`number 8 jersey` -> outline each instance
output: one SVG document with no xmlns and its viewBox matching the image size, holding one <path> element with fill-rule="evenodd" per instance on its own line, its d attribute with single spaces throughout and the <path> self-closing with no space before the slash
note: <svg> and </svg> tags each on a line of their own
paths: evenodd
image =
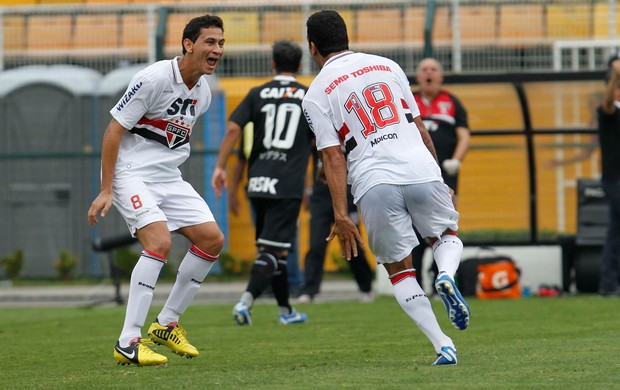
<svg viewBox="0 0 620 390">
<path fill-rule="evenodd" d="M 135 180 L 150 182 L 160 182 L 173 181 L 182 176 L 178 168 L 190 155 L 190 137 L 194 126 L 199 116 L 207 110 L 212 100 L 212 95 L 205 76 L 201 77 L 191 90 L 185 85 L 179 69 L 178 58 L 170 60 L 163 60 L 155 63 L 138 72 L 132 79 L 125 93 L 110 113 L 123 127 L 129 130 L 122 138 L 114 176 L 115 182 L 120 183 Z"/>
<path fill-rule="evenodd" d="M 384 57 L 347 51 L 330 58 L 310 86 L 302 105 L 310 127 L 315 134 L 318 151 L 333 146 L 343 146 L 347 156 L 348 179 L 356 203 L 368 189 L 378 184 L 392 184 L 403 185 L 434 181 L 442 181 L 439 166 L 424 144 L 413 119 L 421 115 L 411 92 L 406 75 L 397 63 Z"/>
</svg>

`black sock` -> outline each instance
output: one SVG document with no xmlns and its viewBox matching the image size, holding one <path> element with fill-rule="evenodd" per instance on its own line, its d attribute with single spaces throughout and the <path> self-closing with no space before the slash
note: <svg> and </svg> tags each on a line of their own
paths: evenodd
<svg viewBox="0 0 620 390">
<path fill-rule="evenodd" d="M 278 269 L 274 274 L 271 281 L 271 286 L 279 307 L 288 309 L 290 314 L 292 310 L 289 301 L 289 286 L 288 281 L 287 256 L 278 258 Z"/>
<path fill-rule="evenodd" d="M 246 290 L 252 294 L 255 299 L 259 297 L 271 282 L 274 274 L 277 268 L 277 261 L 275 255 L 265 252 L 259 252 L 257 257 L 251 269 L 249 282 Z"/>
</svg>

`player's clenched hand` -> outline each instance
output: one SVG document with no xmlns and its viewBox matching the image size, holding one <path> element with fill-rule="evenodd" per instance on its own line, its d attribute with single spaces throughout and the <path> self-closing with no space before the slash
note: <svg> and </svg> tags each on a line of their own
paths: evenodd
<svg viewBox="0 0 620 390">
<path fill-rule="evenodd" d="M 331 241 L 336 236 L 338 236 L 344 257 L 349 261 L 354 257 L 358 257 L 358 250 L 357 243 L 359 242 L 360 246 L 363 247 L 363 242 L 361 236 L 357 227 L 351 219 L 347 217 L 348 218 L 336 220 L 326 241 Z"/>
<path fill-rule="evenodd" d="M 214 170 L 212 178 L 212 186 L 217 196 L 220 197 L 222 193 L 222 188 L 227 188 L 227 175 L 226 170 L 218 167 L 217 166 Z"/>
<path fill-rule="evenodd" d="M 107 192 L 101 192 L 95 199 L 92 203 L 88 212 L 88 220 L 90 225 L 92 226 L 96 225 L 99 221 L 97 219 L 97 215 L 100 211 L 101 218 L 105 217 L 110 208 L 112 204 L 112 194 Z"/>
</svg>

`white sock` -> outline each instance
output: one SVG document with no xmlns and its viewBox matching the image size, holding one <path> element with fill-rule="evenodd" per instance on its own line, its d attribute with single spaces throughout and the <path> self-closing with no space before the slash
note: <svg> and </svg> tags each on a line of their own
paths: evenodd
<svg viewBox="0 0 620 390">
<path fill-rule="evenodd" d="M 446 335 L 442 331 L 432 310 L 431 303 L 417 281 L 415 276 L 415 272 L 411 269 L 389 276 L 393 286 L 394 295 L 397 301 L 405 312 L 415 323 L 431 342 L 435 349 L 436 353 L 440 353 L 442 346 L 450 346 L 454 347 L 452 340 Z"/>
<path fill-rule="evenodd" d="M 119 343 L 121 347 L 127 347 L 130 341 L 136 337 L 141 337 L 141 330 L 149 311 L 156 283 L 161 269 L 167 260 L 159 255 L 145 250 L 140 257 L 133 270 L 131 276 L 125 318 L 124 324 L 119 339 Z"/>
<path fill-rule="evenodd" d="M 242 302 L 246 304 L 249 308 L 252 308 L 253 307 L 254 299 L 253 295 L 250 292 L 246 291 L 241 295 L 240 302 Z"/>
<path fill-rule="evenodd" d="M 166 325 L 173 322 L 178 322 L 180 315 L 184 313 L 193 300 L 206 276 L 207 276 L 218 256 L 209 255 L 193 245 L 192 245 L 179 266 L 176 279 L 170 294 L 161 312 L 157 317 L 158 321 L 161 325 Z"/>
<path fill-rule="evenodd" d="M 460 264 L 463 248 L 463 243 L 457 235 L 445 234 L 432 245 L 433 256 L 438 268 L 439 273 L 445 272 L 453 279 Z"/>
</svg>

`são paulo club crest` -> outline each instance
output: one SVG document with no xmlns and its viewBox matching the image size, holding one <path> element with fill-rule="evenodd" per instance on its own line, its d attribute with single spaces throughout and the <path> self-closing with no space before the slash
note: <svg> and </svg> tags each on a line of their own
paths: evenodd
<svg viewBox="0 0 620 390">
<path fill-rule="evenodd" d="M 165 129 L 165 133 L 168 143 L 168 148 L 173 149 L 184 144 L 189 141 L 189 137 L 190 129 L 179 125 L 179 124 L 168 123 Z"/>
</svg>

